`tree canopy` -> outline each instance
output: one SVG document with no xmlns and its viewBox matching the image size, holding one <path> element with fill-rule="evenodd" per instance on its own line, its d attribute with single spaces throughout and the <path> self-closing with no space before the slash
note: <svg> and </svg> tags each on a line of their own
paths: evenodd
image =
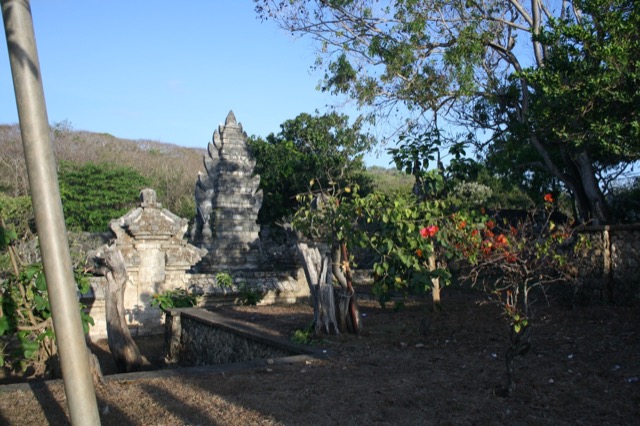
<svg viewBox="0 0 640 426">
<path fill-rule="evenodd" d="M 335 113 L 314 116 L 303 112 L 294 119 L 285 121 L 281 126 L 281 130 L 277 135 L 272 133 L 266 139 L 251 137 L 249 143 L 256 159 L 255 172 L 261 176 L 261 186 L 265 195 L 259 218 L 259 223 L 271 223 L 292 215 L 297 204 L 296 195 L 307 192 L 309 188 L 313 186 L 327 189 L 333 186 L 342 187 L 356 183 L 366 188 L 371 184 L 364 174 L 365 170 L 363 156 L 374 140 L 362 131 L 360 122 L 349 124 L 348 116 Z"/>
<path fill-rule="evenodd" d="M 321 90 L 348 95 L 369 111 L 375 119 L 399 117 L 404 133 L 417 135 L 432 130 L 438 117 L 446 119 L 448 125 L 461 126 L 477 136 L 476 147 L 485 153 L 494 150 L 526 162 L 508 170 L 519 170 L 521 179 L 528 179 L 534 171 L 542 171 L 552 179 L 544 184 L 559 183 L 573 195 L 579 218 L 604 223 L 608 218 L 603 192 L 603 177 L 617 173 L 636 158 L 638 88 L 638 6 L 633 0 L 581 0 L 560 2 L 540 0 L 495 0 L 485 1 L 399 0 L 392 3 L 369 0 L 286 0 L 256 0 L 256 10 L 263 19 L 273 19 L 288 31 L 313 37 L 318 43 L 318 65 L 327 71 Z"/>
</svg>

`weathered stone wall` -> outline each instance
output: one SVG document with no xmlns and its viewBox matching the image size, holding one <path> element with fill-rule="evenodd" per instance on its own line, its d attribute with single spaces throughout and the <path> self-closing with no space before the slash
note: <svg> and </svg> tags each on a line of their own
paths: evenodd
<svg viewBox="0 0 640 426">
<path fill-rule="evenodd" d="M 576 302 L 581 304 L 600 303 L 610 303 L 622 305 L 631 305 L 640 303 L 640 276 L 639 259 L 640 249 L 640 225 L 612 225 L 610 226 L 592 226 L 581 229 L 578 234 L 584 237 L 584 241 L 581 245 L 582 262 L 579 266 L 578 279 L 578 286 L 576 290 Z"/>
<path fill-rule="evenodd" d="M 293 345 L 280 339 L 271 339 L 254 331 L 249 326 L 234 323 L 214 313 L 200 309 L 190 308 L 169 310 L 165 328 L 165 358 L 168 363 L 182 366 L 198 366 L 251 361 L 251 360 L 284 357 L 302 353 Z"/>
</svg>

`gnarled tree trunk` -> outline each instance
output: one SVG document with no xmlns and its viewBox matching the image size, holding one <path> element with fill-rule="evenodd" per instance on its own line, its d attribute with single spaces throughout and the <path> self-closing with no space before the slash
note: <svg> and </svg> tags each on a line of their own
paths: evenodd
<svg viewBox="0 0 640 426">
<path fill-rule="evenodd" d="M 330 258 L 329 257 L 328 247 L 324 244 L 314 244 L 310 245 L 303 242 L 297 242 L 297 249 L 303 261 L 303 267 L 310 291 L 314 308 L 314 331 L 315 335 L 321 334 L 323 327 L 328 334 L 333 330 L 336 334 L 339 333 L 339 329 L 335 314 L 334 295 L 332 281 L 332 275 L 329 271 Z"/>
<path fill-rule="evenodd" d="M 105 268 L 104 274 L 107 280 L 107 287 L 105 293 L 106 315 L 108 342 L 109 347 L 118 369 L 122 373 L 126 373 L 139 370 L 149 363 L 141 355 L 131 335 L 125 318 L 124 301 L 124 291 L 127 280 L 126 266 L 121 251 L 112 246 L 107 246 L 103 252 Z"/>
<path fill-rule="evenodd" d="M 356 334 L 360 332 L 362 327 L 360 319 L 360 315 L 350 269 L 349 264 L 349 258 L 345 242 L 332 246 L 332 271 L 342 289 L 338 294 L 339 299 L 337 312 L 340 330 Z"/>
<path fill-rule="evenodd" d="M 345 245 L 336 245 L 330 249 L 325 243 L 311 244 L 298 242 L 297 247 L 302 260 L 314 307 L 314 331 L 315 335 L 321 334 L 323 330 L 327 333 L 335 332 L 337 334 L 344 332 L 358 333 L 361 329 L 360 317 L 350 273 L 348 269 L 348 264 L 343 263 L 343 259 L 348 259 Z M 333 276 L 335 276 L 340 286 L 337 297 L 339 298 L 336 308 L 336 297 L 333 285 Z"/>
</svg>

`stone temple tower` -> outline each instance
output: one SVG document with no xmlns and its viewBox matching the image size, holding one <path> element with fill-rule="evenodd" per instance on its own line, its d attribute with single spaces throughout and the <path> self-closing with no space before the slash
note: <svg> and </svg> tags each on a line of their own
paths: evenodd
<svg viewBox="0 0 640 426">
<path fill-rule="evenodd" d="M 246 134 L 231 110 L 223 124 L 214 132 L 212 140 L 208 146 L 208 155 L 204 156 L 204 166 L 207 173 L 200 173 L 195 187 L 196 215 L 191 234 L 191 243 L 197 247 L 207 249 L 208 253 L 196 267 L 199 272 L 213 272 L 223 270 L 256 268 L 258 263 L 258 244 L 260 227 L 256 222 L 263 198 L 262 190 L 258 190 L 260 179 L 259 175 L 254 175 L 255 161 L 248 148 Z"/>
</svg>

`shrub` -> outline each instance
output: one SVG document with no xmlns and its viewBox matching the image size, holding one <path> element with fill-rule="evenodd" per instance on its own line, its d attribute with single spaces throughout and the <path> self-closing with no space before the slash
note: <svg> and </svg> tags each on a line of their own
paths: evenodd
<svg viewBox="0 0 640 426">
<path fill-rule="evenodd" d="M 107 229 L 110 221 L 121 216 L 136 205 L 140 191 L 148 185 L 148 180 L 131 168 L 125 167 L 117 167 L 106 164 L 96 164 L 88 163 L 82 166 L 64 162 L 61 166 L 59 174 L 60 189 L 66 224 L 68 229 L 80 230 L 94 232 L 100 232 Z"/>
<path fill-rule="evenodd" d="M 161 293 L 152 295 L 151 306 L 154 307 L 158 307 L 163 311 L 173 308 L 190 307 L 196 306 L 200 296 L 190 292 L 186 289 L 176 289 L 174 290 L 167 290 Z"/>
</svg>

